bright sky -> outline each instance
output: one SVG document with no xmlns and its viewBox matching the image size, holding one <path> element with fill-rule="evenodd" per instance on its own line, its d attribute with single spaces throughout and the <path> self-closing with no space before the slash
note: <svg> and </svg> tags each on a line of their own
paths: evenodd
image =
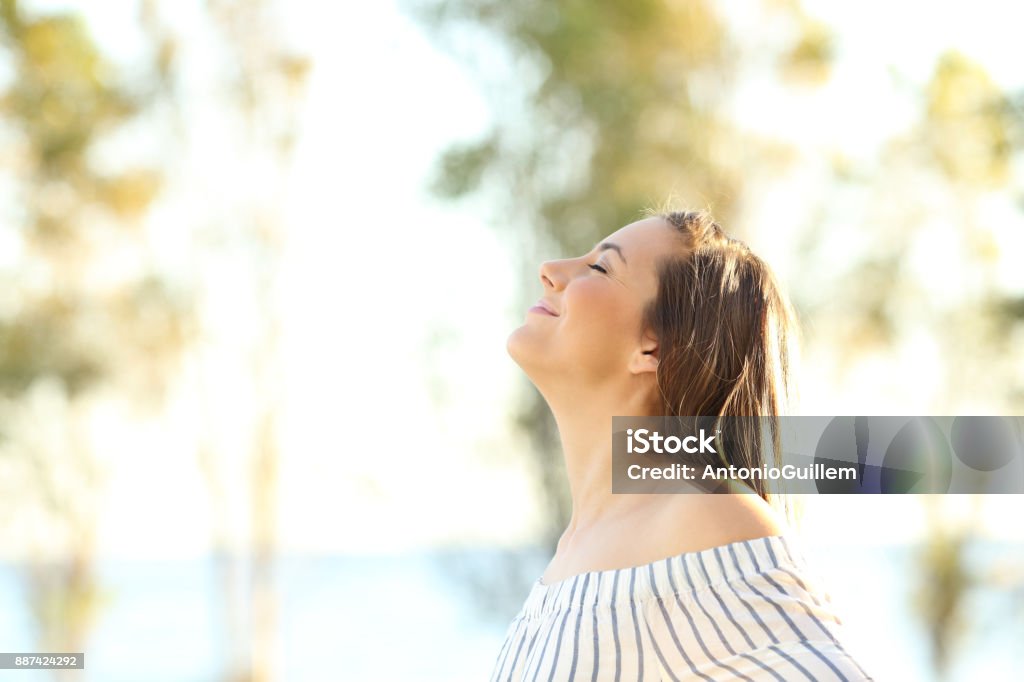
<svg viewBox="0 0 1024 682">
<path fill-rule="evenodd" d="M 442 542 L 515 542 L 528 539 L 536 513 L 518 442 L 507 433 L 508 401 L 519 376 L 504 350 L 505 337 L 523 314 L 513 309 L 512 257 L 484 222 L 487 206 L 444 207 L 430 200 L 421 186 L 436 154 L 453 140 L 473 137 L 488 128 L 488 106 L 460 67 L 438 52 L 391 3 L 289 2 L 283 28 L 313 62 L 293 168 L 279 188 L 288 240 L 284 264 L 286 403 L 283 424 L 280 536 L 285 551 L 387 551 Z M 747 126 L 798 140 L 807 150 L 842 139 L 854 155 L 883 130 L 905 125 L 907 113 L 889 81 L 876 77 L 893 61 L 911 81 L 926 79 L 935 56 L 953 37 L 1004 85 L 1022 84 L 1013 21 L 992 22 L 984 7 L 1004 9 L 1005 2 L 929 5 L 927 30 L 900 30 L 918 17 L 912 3 L 807 3 L 810 12 L 843 27 L 840 61 L 827 98 L 785 100 L 756 83 L 738 97 L 739 109 L 759 113 L 741 118 Z M 108 555 L 147 556 L 201 553 L 208 548 L 211 511 L 208 492 L 195 460 L 197 378 L 188 370 L 166 421 L 125 427 L 121 415 L 106 407 L 96 438 L 112 459 L 101 519 L 101 550 Z M 209 96 L 193 113 L 197 145 L 173 195 L 155 211 L 149 229 L 167 259 L 189 258 L 178 229 L 196 201 L 227 212 L 220 195 L 240 193 L 266 177 L 239 177 L 229 146 L 224 148 L 225 168 L 205 165 L 230 135 L 217 120 L 214 96 L 203 89 L 202 56 L 209 38 L 198 29 L 196 0 L 164 4 L 176 24 L 188 29 L 195 90 Z M 866 542 L 906 540 L 919 534 L 924 522 L 917 499 L 891 497 L 867 500 L 806 498 L 805 532 L 823 542 L 835 537 Z M 213 380 L 243 386 L 246 370 L 233 355 L 233 343 L 256 312 L 238 307 L 231 264 L 217 263 L 224 271 L 210 302 L 221 336 L 209 352 Z M 128 60 L 141 43 L 134 22 L 134 2 L 34 4 L 81 7 L 112 56 Z M 248 404 L 242 394 L 211 395 L 222 452 L 245 452 L 236 427 Z M 245 532 L 244 485 L 231 485 L 227 498 L 234 530 Z M 1008 533 L 1009 497 L 986 506 L 993 532 Z M 804 389 L 826 414 L 843 406 L 826 385 Z M 926 368 L 932 360 L 919 338 L 904 359 Z M 800 197 L 799 179 L 774 198 L 780 203 Z M 906 407 L 913 396 L 889 391 L 892 404 Z M 732 17 L 743 22 L 738 0 L 728 3 Z M 228 456 L 225 473 L 242 464 Z M 864 100 L 886 102 L 886 108 L 865 106 Z M 860 399 L 878 387 L 867 381 Z"/>
</svg>

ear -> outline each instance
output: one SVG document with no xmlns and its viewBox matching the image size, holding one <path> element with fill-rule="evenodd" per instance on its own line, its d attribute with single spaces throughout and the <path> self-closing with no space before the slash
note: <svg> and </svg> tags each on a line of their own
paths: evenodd
<svg viewBox="0 0 1024 682">
<path fill-rule="evenodd" d="M 656 337 L 647 330 L 642 336 L 640 344 L 635 351 L 631 359 L 629 368 L 632 373 L 639 374 L 657 371 L 659 359 L 659 347 Z"/>
</svg>

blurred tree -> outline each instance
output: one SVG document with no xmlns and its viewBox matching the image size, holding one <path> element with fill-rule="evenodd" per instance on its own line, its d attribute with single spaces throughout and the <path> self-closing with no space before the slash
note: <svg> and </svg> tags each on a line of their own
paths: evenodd
<svg viewBox="0 0 1024 682">
<path fill-rule="evenodd" d="M 985 202 L 1006 201 L 1021 189 L 1013 168 L 1022 151 L 1021 117 L 1015 94 L 1001 91 L 982 66 L 958 51 L 942 52 L 923 88 L 907 87 L 919 115 L 907 133 L 885 141 L 878 158 L 854 164 L 839 158 L 831 186 L 823 196 L 819 216 L 839 206 L 856 203 L 865 216 L 857 224 L 868 236 L 869 250 L 851 256 L 830 285 L 821 286 L 829 277 L 813 266 L 805 269 L 805 285 L 795 289 L 812 294 L 801 302 L 809 319 L 816 320 L 820 343 L 829 344 L 844 367 L 854 370 L 860 357 L 881 351 L 890 353 L 909 337 L 923 338 L 934 344 L 939 360 L 925 379 L 933 388 L 926 394 L 934 414 L 963 414 L 957 406 L 1018 414 L 1024 406 L 1024 319 L 1017 304 L 1024 292 L 1007 290 L 995 273 L 1007 250 L 1001 246 L 1001 227 L 981 212 Z M 964 639 L 979 625 L 966 617 L 967 605 L 980 590 L 997 589 L 1010 593 L 1024 583 L 1022 573 L 996 587 L 988 573 L 969 570 L 969 556 L 979 539 L 973 522 L 951 527 L 941 513 L 945 500 L 925 498 L 931 522 L 923 545 L 915 550 L 915 570 L 921 587 L 913 594 L 913 606 L 931 645 L 931 660 L 937 677 L 948 677 Z M 808 263 L 827 262 L 828 234 L 815 225 L 808 229 Z M 908 265 L 923 257 L 933 262 L 926 272 Z"/>
<path fill-rule="evenodd" d="M 277 509 L 279 460 L 278 421 L 284 390 L 279 344 L 281 330 L 279 300 L 280 265 L 284 244 L 283 228 L 278 213 L 285 184 L 283 176 L 294 144 L 299 99 L 309 67 L 309 59 L 286 47 L 276 27 L 272 3 L 261 0 L 207 0 L 208 9 L 230 52 L 231 73 L 227 86 L 237 114 L 244 127 L 244 144 L 258 157 L 269 160 L 278 174 L 274 183 L 249 197 L 242 216 L 245 227 L 245 248 L 255 251 L 251 283 L 261 318 L 250 352 L 255 394 L 260 397 L 253 418 L 253 449 L 249 458 L 251 537 L 249 609 L 251 624 L 249 669 L 231 677 L 234 681 L 269 682 L 276 668 L 277 626 L 275 569 L 277 550 Z"/>
<path fill-rule="evenodd" d="M 957 357 L 956 369 L 945 382 L 942 403 L 949 404 L 962 395 L 970 395 L 988 387 L 997 407 L 1019 414 L 1024 405 L 1024 348 L 1007 342 L 1012 326 L 1024 331 L 1024 321 L 1004 302 L 1013 299 L 1014 293 L 1005 291 L 992 274 L 1002 254 L 994 227 L 979 216 L 979 203 L 987 192 L 1013 190 L 1012 162 L 1024 147 L 1017 133 L 1013 97 L 996 86 L 983 67 L 959 52 L 951 51 L 940 55 L 923 97 L 925 115 L 910 144 L 921 151 L 915 157 L 922 175 L 937 168 L 951 202 L 953 221 L 963 247 L 961 252 L 973 275 L 964 296 L 947 304 L 942 312 L 947 328 L 939 334 L 944 346 L 943 357 Z M 970 517 L 951 527 L 949 520 L 940 518 L 935 500 L 929 499 L 930 532 L 919 556 L 923 580 L 916 604 L 930 636 L 933 666 L 939 678 L 949 678 L 956 652 L 971 629 L 977 625 L 966 618 L 967 605 L 977 592 L 995 584 L 988 572 L 971 571 L 969 563 L 972 546 L 979 540 L 978 519 L 983 496 L 973 495 Z M 1024 585 L 1024 577 L 1018 565 L 1016 580 L 1000 588 L 1010 593 Z M 996 379 L 986 387 L 982 382 L 983 376 Z"/>
<path fill-rule="evenodd" d="M 494 128 L 479 141 L 454 143 L 439 160 L 432 188 L 437 195 L 454 200 L 474 192 L 485 192 L 498 203 L 497 218 L 508 232 L 522 272 L 522 305 L 536 297 L 536 266 L 542 259 L 585 252 L 616 228 L 643 217 L 640 210 L 672 196 L 688 206 L 708 206 L 727 226 L 742 199 L 744 185 L 755 172 L 769 173 L 787 160 L 786 148 L 738 130 L 726 114 L 743 51 L 709 1 L 592 3 L 576 1 L 505 3 L 493 1 L 448 0 L 440 2 L 406 3 L 411 14 L 469 66 L 483 64 L 476 75 L 493 98 Z M 553 420 L 542 398 L 531 388 L 525 388 L 516 423 L 529 434 L 547 522 L 542 532 L 545 544 L 553 549 L 568 520 L 570 503 Z M 806 50 L 797 58 L 804 66 L 817 59 L 824 69 L 828 50 Z M 778 8 L 796 22 L 789 5 Z M 465 48 L 472 35 L 476 51 Z M 808 39 L 798 30 L 797 39 Z"/>
<path fill-rule="evenodd" d="M 239 275 L 247 300 L 258 312 L 258 319 L 241 344 L 231 348 L 231 355 L 242 359 L 244 376 L 251 377 L 251 384 L 234 386 L 235 394 L 255 396 L 244 425 L 251 430 L 250 449 L 240 459 L 245 470 L 239 470 L 231 455 L 216 444 L 218 412 L 210 369 L 220 361 L 208 349 L 217 345 L 216 314 L 205 309 L 211 304 L 202 294 L 197 302 L 199 323 L 192 359 L 200 375 L 205 434 L 200 437 L 198 460 L 207 481 L 214 516 L 212 528 L 215 566 L 226 618 L 228 647 L 223 678 L 232 682 L 265 682 L 273 678 L 278 650 L 275 577 L 277 549 L 279 445 L 278 420 L 284 389 L 280 353 L 280 266 L 286 239 L 279 216 L 303 88 L 309 67 L 309 59 L 286 46 L 275 13 L 279 5 L 268 0 L 207 0 L 203 8 L 224 54 L 208 71 L 222 96 L 216 110 L 234 133 L 231 151 L 241 163 L 268 169 L 236 196 L 227 188 L 230 219 L 199 213 L 193 228 L 198 235 L 193 263 L 210 263 L 193 272 L 197 290 L 209 296 L 220 284 L 224 266 L 244 262 L 245 268 Z M 163 19 L 155 1 L 144 2 L 144 18 L 160 69 L 157 81 L 173 110 L 177 112 L 176 139 L 182 147 L 192 142 L 183 83 L 189 78 L 182 54 L 188 50 L 186 37 L 177 35 Z M 245 510 L 247 538 L 231 529 L 232 508 L 227 492 L 237 480 L 248 482 Z"/>
<path fill-rule="evenodd" d="M 917 105 L 917 118 L 905 134 L 881 141 L 879 156 L 856 162 L 836 155 L 834 175 L 805 234 L 806 266 L 796 287 L 800 306 L 815 329 L 815 343 L 830 348 L 841 373 L 857 371 L 859 358 L 880 352 L 895 355 L 908 338 L 930 342 L 939 357 L 927 376 L 908 375 L 906 381 L 923 380 L 933 387 L 922 394 L 934 414 L 962 414 L 958 406 L 1017 414 L 1024 408 L 1024 348 L 1020 343 L 1024 320 L 1014 302 L 1024 299 L 1024 292 L 1007 290 L 994 275 L 1007 250 L 1001 246 L 1000 226 L 983 217 L 981 205 L 994 199 L 1005 201 L 1021 186 L 1012 168 L 1022 149 L 1021 118 L 1013 94 L 1001 91 L 979 63 L 954 50 L 941 53 L 924 87 L 907 87 L 912 101 Z M 925 499 L 931 521 L 924 544 L 915 551 L 915 570 L 921 586 L 912 597 L 913 606 L 931 644 L 931 661 L 938 677 L 949 675 L 963 639 L 977 626 L 964 617 L 967 602 L 979 591 L 992 586 L 987 573 L 972 574 L 967 561 L 979 533 L 971 522 L 951 528 L 941 516 L 944 499 Z M 836 248 L 830 232 L 820 228 L 837 206 L 853 206 L 866 250 L 850 253 L 843 264 L 827 257 Z M 925 259 L 931 264 L 927 269 L 911 265 Z"/>
<path fill-rule="evenodd" d="M 153 269 L 137 226 L 160 187 L 160 170 L 144 163 L 111 169 L 103 164 L 97 148 L 143 114 L 150 100 L 127 85 L 121 72 L 104 59 L 80 19 L 69 13 L 31 13 L 18 0 L 0 0 L 0 52 L 9 71 L 0 88 L 0 134 L 6 151 L 0 168 L 7 201 L 0 236 L 9 249 L 0 277 L 0 393 L 5 399 L 0 410 L 0 430 L 9 437 L 3 448 L 18 475 L 5 482 L 13 488 L 0 496 L 3 506 L 15 505 L 19 519 L 32 519 L 32 527 L 16 529 L 28 544 L 30 597 L 39 628 L 39 651 L 82 651 L 86 633 L 97 612 L 101 594 L 93 572 L 97 496 L 102 487 L 102 465 L 91 448 L 87 426 L 92 397 L 106 388 L 124 391 L 132 402 L 153 406 L 161 396 L 167 372 L 185 340 L 190 323 L 186 297 Z"/>
<path fill-rule="evenodd" d="M 979 586 L 979 578 L 967 564 L 974 534 L 972 527 L 978 519 L 978 497 L 974 496 L 970 516 L 954 521 L 943 516 L 941 503 L 937 496 L 927 495 L 923 497 L 928 516 L 929 531 L 923 546 L 917 554 L 918 568 L 922 577 L 912 596 L 915 606 L 927 624 L 932 666 L 940 680 L 947 678 L 956 649 L 970 625 L 965 610 L 966 596 Z"/>
<path fill-rule="evenodd" d="M 802 235 L 805 264 L 792 291 L 818 337 L 810 341 L 829 347 L 840 370 L 855 371 L 861 358 L 876 352 L 894 353 L 897 346 L 915 334 L 933 341 L 942 359 L 926 379 L 937 388 L 928 392 L 929 408 L 939 414 L 956 414 L 958 404 L 988 403 L 993 410 L 1019 411 L 1024 405 L 1024 350 L 1012 342 L 1020 321 L 1015 303 L 1023 293 L 1006 290 L 996 276 L 996 267 L 1005 256 L 999 226 L 981 217 L 981 205 L 1012 196 L 1019 179 L 1013 174 L 1013 162 L 1021 152 L 1020 119 L 1012 94 L 1000 91 L 982 67 L 956 51 L 941 54 L 925 86 L 904 85 L 905 92 L 917 108 L 917 118 L 905 133 L 879 141 L 879 154 L 854 161 L 838 153 L 833 158 L 832 174 Z M 861 243 L 840 262 L 829 256 L 843 239 L 842 231 L 821 229 L 838 206 L 852 208 L 843 216 L 863 234 Z M 956 261 L 926 269 L 912 264 L 943 257 L 955 252 Z"/>
<path fill-rule="evenodd" d="M 294 139 L 296 105 L 308 67 L 307 59 L 284 48 L 269 2 L 210 1 L 206 6 L 210 23 L 223 40 L 224 58 L 211 66 L 229 97 L 223 112 L 240 132 L 241 155 L 279 170 L 265 185 L 251 187 L 229 226 L 200 212 L 191 228 L 197 235 L 193 264 L 214 263 L 171 280 L 154 268 L 140 224 L 161 185 L 162 169 L 153 163 L 104 163 L 103 144 L 146 131 L 167 146 L 157 158 L 165 167 L 181 163 L 181 143 L 190 143 L 192 102 L 183 83 L 188 76 L 181 58 L 183 40 L 163 21 L 154 0 L 141 1 L 141 22 L 151 41 L 143 63 L 132 64 L 131 72 L 140 82 L 128 86 L 127 69 L 106 61 L 79 18 L 71 13 L 32 13 L 16 0 L 0 0 L 0 33 L 12 76 L 0 84 L 0 140 L 8 150 L 2 163 L 5 219 L 0 238 L 18 248 L 0 269 L 0 425 L 3 450 L 25 475 L 0 496 L 2 516 L 17 520 L 34 518 L 26 503 L 42 505 L 45 536 L 31 569 L 33 606 L 40 623 L 40 650 L 79 651 L 100 600 L 92 563 L 102 467 L 89 450 L 87 434 L 93 395 L 155 406 L 183 349 L 200 355 L 211 334 L 202 296 L 219 285 L 218 263 L 242 261 L 252 266 L 249 290 L 262 315 L 247 350 L 254 385 L 238 388 L 239 394 L 258 396 L 251 418 L 253 448 L 246 471 L 223 471 L 223 454 L 206 438 L 200 457 L 209 478 L 214 507 L 222 511 L 215 524 L 215 541 L 234 647 L 226 680 L 269 680 L 276 648 L 273 580 L 278 462 L 276 422 L 282 389 L 278 353 L 278 271 L 283 237 L 276 212 L 284 185 L 281 176 Z M 250 481 L 247 572 L 250 581 L 242 600 L 235 599 L 243 569 L 230 557 L 224 479 Z M 178 147 L 157 131 L 165 124 L 178 135 Z M 125 134 L 130 124 L 144 119 L 147 125 Z M 55 539 L 68 545 L 66 556 Z"/>
</svg>

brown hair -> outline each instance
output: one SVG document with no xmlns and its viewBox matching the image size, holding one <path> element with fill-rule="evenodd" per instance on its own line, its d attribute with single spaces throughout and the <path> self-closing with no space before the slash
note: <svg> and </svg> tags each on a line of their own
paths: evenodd
<svg viewBox="0 0 1024 682">
<path fill-rule="evenodd" d="M 662 415 L 677 417 L 700 417 L 705 427 L 708 419 L 723 433 L 717 459 L 704 462 L 712 465 L 760 468 L 768 464 L 761 431 L 767 419 L 775 454 L 781 451 L 778 419 L 790 397 L 791 347 L 797 336 L 796 316 L 770 268 L 742 241 L 729 237 L 706 211 L 681 211 L 657 212 L 648 208 L 645 213 L 663 218 L 678 230 L 686 251 L 664 259 L 659 266 L 657 296 L 644 310 L 644 328 L 652 331 L 660 342 L 657 376 Z M 762 477 L 748 480 L 755 492 L 768 501 L 769 493 Z"/>
</svg>

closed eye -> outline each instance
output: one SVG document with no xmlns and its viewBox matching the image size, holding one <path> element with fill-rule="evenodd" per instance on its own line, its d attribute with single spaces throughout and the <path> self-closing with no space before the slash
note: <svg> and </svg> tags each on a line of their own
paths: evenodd
<svg viewBox="0 0 1024 682">
<path fill-rule="evenodd" d="M 592 269 L 596 270 L 604 274 L 607 274 L 607 270 L 603 267 L 601 265 L 595 264 L 589 264 L 588 267 Z"/>
</svg>

